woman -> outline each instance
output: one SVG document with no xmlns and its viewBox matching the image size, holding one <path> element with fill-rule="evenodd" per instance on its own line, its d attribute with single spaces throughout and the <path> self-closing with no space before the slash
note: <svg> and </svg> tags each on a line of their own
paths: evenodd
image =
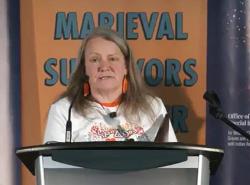
<svg viewBox="0 0 250 185">
<path fill-rule="evenodd" d="M 74 99 L 73 107 L 71 112 L 72 130 L 72 142 L 99 141 L 123 141 L 127 140 L 142 141 L 154 141 L 166 114 L 166 110 L 161 100 L 146 93 L 142 86 L 131 51 L 126 41 L 119 37 L 117 33 L 111 30 L 102 28 L 98 28 L 82 42 L 79 57 L 79 64 L 66 91 L 57 102 L 50 107 L 45 135 L 44 142 L 53 141 L 65 142 L 65 138 L 66 124 L 68 116 L 68 111 L 71 103 Z M 169 142 L 177 142 L 176 138 L 170 122 L 168 120 L 165 124 L 168 128 L 163 140 Z"/>
</svg>

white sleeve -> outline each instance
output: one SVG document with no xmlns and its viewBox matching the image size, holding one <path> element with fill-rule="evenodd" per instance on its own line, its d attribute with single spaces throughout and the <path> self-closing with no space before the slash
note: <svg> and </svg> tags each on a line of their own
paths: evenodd
<svg viewBox="0 0 250 185">
<path fill-rule="evenodd" d="M 67 119 L 67 109 L 61 104 L 62 103 L 58 104 L 57 103 L 52 105 L 51 106 L 49 110 L 46 128 L 45 131 L 44 139 L 44 143 L 51 141 L 64 142 L 65 140 L 66 123 Z"/>
<path fill-rule="evenodd" d="M 164 141 L 167 142 L 177 142 L 177 140 L 174 130 L 172 126 L 171 120 L 169 118 L 169 127 L 168 134 L 167 134 L 165 138 L 164 136 Z"/>
<path fill-rule="evenodd" d="M 172 126 L 171 120 L 169 118 L 168 125 L 168 132 L 166 133 L 164 133 L 164 135 L 162 139 L 163 139 L 163 142 L 177 142 L 177 140 L 174 130 Z M 166 109 L 161 99 L 157 98 L 158 103 L 159 101 L 158 107 L 159 105 L 159 110 L 160 110 L 156 119 L 162 117 L 161 121 L 162 122 L 158 125 L 161 126 L 161 124 L 166 124 L 168 123 L 163 123 L 164 119 L 165 121 L 165 116 L 167 116 L 167 114 L 168 114 Z M 158 131 L 159 133 L 159 130 Z"/>
</svg>

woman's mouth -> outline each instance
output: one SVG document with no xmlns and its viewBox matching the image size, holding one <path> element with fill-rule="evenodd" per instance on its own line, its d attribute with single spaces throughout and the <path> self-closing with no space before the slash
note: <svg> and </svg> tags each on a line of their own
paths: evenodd
<svg viewBox="0 0 250 185">
<path fill-rule="evenodd" d="M 113 76 L 102 76 L 98 78 L 98 79 L 102 80 L 114 78 Z"/>
</svg>

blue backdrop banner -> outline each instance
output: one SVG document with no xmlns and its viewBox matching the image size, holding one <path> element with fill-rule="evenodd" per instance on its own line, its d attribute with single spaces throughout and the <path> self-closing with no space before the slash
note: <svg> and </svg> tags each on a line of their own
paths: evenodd
<svg viewBox="0 0 250 185">
<path fill-rule="evenodd" d="M 250 1 L 246 0 L 209 0 L 208 3 L 208 83 L 208 89 L 212 89 L 216 91 L 222 103 L 222 107 L 228 118 L 245 131 L 249 133 L 250 131 L 250 46 Z M 211 185 L 249 185 L 250 181 L 250 141 L 246 139 L 237 132 L 233 130 L 218 120 L 209 115 L 207 117 L 207 143 L 209 146 L 220 147 L 224 149 L 225 153 L 223 160 L 215 176 L 211 180 Z"/>
</svg>

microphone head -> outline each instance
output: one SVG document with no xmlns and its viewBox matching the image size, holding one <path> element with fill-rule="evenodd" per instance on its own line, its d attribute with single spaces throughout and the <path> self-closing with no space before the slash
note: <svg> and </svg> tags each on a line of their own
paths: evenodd
<svg viewBox="0 0 250 185">
<path fill-rule="evenodd" d="M 115 112 L 110 112 L 109 115 L 110 118 L 115 118 L 117 115 L 117 113 Z"/>
<path fill-rule="evenodd" d="M 218 107 L 217 108 L 221 106 L 221 103 L 219 98 L 215 91 L 211 90 L 209 90 L 205 92 L 203 96 L 204 99 L 208 102 L 210 106 L 214 107 Z"/>
</svg>

